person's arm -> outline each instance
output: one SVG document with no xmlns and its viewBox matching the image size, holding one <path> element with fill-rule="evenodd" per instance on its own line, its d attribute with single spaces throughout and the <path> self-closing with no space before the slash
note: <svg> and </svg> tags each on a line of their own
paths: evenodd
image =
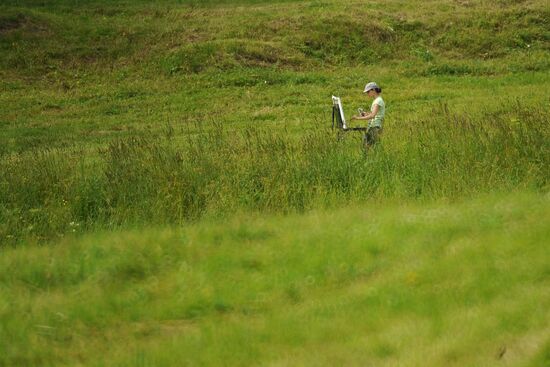
<svg viewBox="0 0 550 367">
<path fill-rule="evenodd" d="M 375 104 L 373 108 L 373 111 L 367 114 L 361 115 L 363 116 L 356 115 L 352 116 L 351 120 L 369 120 L 375 117 L 379 110 L 379 105 L 377 104 Z"/>
</svg>

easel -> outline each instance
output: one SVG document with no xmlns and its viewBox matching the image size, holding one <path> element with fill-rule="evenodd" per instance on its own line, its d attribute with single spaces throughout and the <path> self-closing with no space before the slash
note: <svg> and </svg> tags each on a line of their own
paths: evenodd
<svg viewBox="0 0 550 367">
<path fill-rule="evenodd" d="M 341 101 L 340 97 L 332 96 L 332 129 L 338 129 L 339 134 L 338 135 L 339 139 L 341 137 L 340 133 L 351 131 L 361 131 L 366 133 L 368 131 L 368 127 L 358 126 L 360 127 L 348 127 L 345 118 Z"/>
</svg>

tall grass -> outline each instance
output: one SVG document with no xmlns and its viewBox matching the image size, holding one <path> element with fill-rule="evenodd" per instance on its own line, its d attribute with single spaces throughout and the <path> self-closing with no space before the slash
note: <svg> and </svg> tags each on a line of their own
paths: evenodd
<svg viewBox="0 0 550 367">
<path fill-rule="evenodd" d="M 291 212 L 381 198 L 403 199 L 445 197 L 455 198 L 473 193 L 513 189 L 518 187 L 545 188 L 548 184 L 550 161 L 549 110 L 518 104 L 476 117 L 452 112 L 443 104 L 424 119 L 401 122 L 385 132 L 381 144 L 367 154 L 361 149 L 361 136 L 350 134 L 342 135 L 326 129 L 315 130 L 299 138 L 282 129 L 272 130 L 256 127 L 235 131 L 216 125 L 177 137 L 169 126 L 162 136 L 126 138 L 114 141 L 93 155 L 77 149 L 40 151 L 6 155 L 0 163 L 0 237 L 2 244 L 16 244 L 22 240 L 42 241 L 91 228 L 110 228 L 129 225 L 182 223 L 208 215 L 218 216 L 243 210 L 267 212 Z"/>
</svg>

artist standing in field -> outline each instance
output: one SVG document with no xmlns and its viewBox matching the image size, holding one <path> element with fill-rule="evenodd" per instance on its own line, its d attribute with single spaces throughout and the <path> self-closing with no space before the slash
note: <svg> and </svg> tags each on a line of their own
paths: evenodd
<svg viewBox="0 0 550 367">
<path fill-rule="evenodd" d="M 364 112 L 360 115 L 356 115 L 352 117 L 352 120 L 369 120 L 367 132 L 365 136 L 365 147 L 368 149 L 379 141 L 380 135 L 382 132 L 385 113 L 385 104 L 381 96 L 382 90 L 375 82 L 369 82 L 365 87 L 363 93 L 367 93 L 368 97 L 373 98 L 373 100 L 369 114 Z"/>
</svg>

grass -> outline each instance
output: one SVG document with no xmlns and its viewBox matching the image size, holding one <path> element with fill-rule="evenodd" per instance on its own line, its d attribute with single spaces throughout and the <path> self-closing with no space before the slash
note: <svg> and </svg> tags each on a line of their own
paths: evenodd
<svg viewBox="0 0 550 367">
<path fill-rule="evenodd" d="M 549 366 L 548 303 L 548 257 L 544 248 L 548 234 L 550 53 L 549 12 L 545 1 L 243 1 L 48 1 L 20 0 L 0 5 L 0 305 L 0 365 L 360 365 Z M 330 95 L 341 95 L 347 116 L 369 103 L 360 92 L 366 82 L 374 80 L 382 85 L 388 113 L 381 145 L 365 156 L 359 135 L 340 135 L 330 129 Z"/>
<path fill-rule="evenodd" d="M 442 197 L 457 198 L 483 192 L 523 188 L 544 189 L 548 184 L 547 168 L 549 164 L 547 110 L 516 104 L 506 112 L 488 113 L 478 120 L 465 115 L 452 114 L 445 105 L 434 111 L 434 117 L 421 120 L 393 134 L 401 139 L 379 146 L 366 160 L 358 139 L 337 140 L 329 129 L 308 133 L 297 139 L 287 137 L 291 134 L 287 128 L 275 133 L 272 129 L 254 128 L 227 132 L 221 124 L 215 129 L 188 135 L 186 139 L 180 140 L 169 125 L 163 137 L 122 139 L 113 142 L 99 152 L 99 156 L 92 160 L 81 150 L 50 150 L 13 156 L 2 163 L 2 197 L 6 198 L 1 213 L 4 219 L 0 231 L 7 243 L 17 244 L 21 239 L 42 241 L 64 235 L 68 232 L 140 224 L 184 223 L 208 215 L 220 216 L 244 210 L 267 212 L 290 212 L 383 198 L 405 199 Z M 81 228 L 76 228 L 70 223 L 77 223 Z"/>
<path fill-rule="evenodd" d="M 335 211 L 314 211 L 305 215 L 263 216 L 244 214 L 227 221 L 210 220 L 177 228 L 160 228 L 96 234 L 62 240 L 55 246 L 6 249 L 0 260 L 0 284 L 10 296 L 1 301 L 0 365 L 252 365 L 385 365 L 421 366 L 428 360 L 430 365 L 521 365 L 540 366 L 547 362 L 548 315 L 548 257 L 545 244 L 549 234 L 549 197 L 534 193 L 485 197 L 458 203 L 357 205 Z"/>
</svg>

